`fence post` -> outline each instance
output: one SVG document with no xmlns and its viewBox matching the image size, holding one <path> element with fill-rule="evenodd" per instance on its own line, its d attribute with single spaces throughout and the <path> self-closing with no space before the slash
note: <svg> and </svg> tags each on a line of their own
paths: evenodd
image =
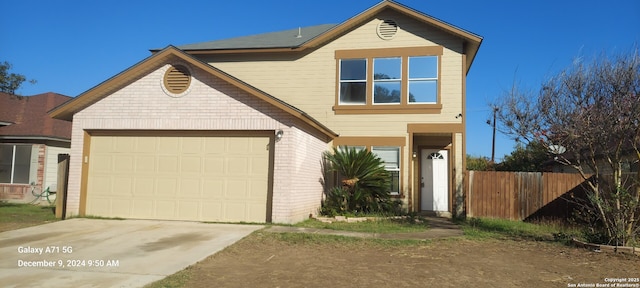
<svg viewBox="0 0 640 288">
<path fill-rule="evenodd" d="M 66 202 L 68 185 L 69 163 L 70 154 L 58 154 L 58 160 L 57 183 L 56 208 L 55 210 L 56 218 L 64 220 L 66 217 Z"/>
</svg>

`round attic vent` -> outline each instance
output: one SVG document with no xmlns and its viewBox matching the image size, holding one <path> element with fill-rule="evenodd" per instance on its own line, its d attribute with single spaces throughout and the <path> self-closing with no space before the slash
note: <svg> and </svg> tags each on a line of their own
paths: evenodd
<svg viewBox="0 0 640 288">
<path fill-rule="evenodd" d="M 396 22 L 394 20 L 390 20 L 386 19 L 388 20 L 384 20 L 378 24 L 377 31 L 378 36 L 382 39 L 386 40 L 390 40 L 394 38 L 398 30 L 398 26 Z"/>
<path fill-rule="evenodd" d="M 163 82 L 165 87 L 167 91 L 173 94 L 180 94 L 184 92 L 189 88 L 191 77 L 189 70 L 185 66 L 179 65 L 172 65 L 165 73 Z"/>
</svg>

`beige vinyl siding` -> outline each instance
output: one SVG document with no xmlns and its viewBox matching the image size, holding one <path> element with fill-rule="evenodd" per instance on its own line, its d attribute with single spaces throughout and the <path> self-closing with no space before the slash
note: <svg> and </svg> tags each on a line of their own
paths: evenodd
<svg viewBox="0 0 640 288">
<path fill-rule="evenodd" d="M 390 136 L 405 135 L 407 123 L 462 123 L 454 117 L 462 112 L 462 41 L 436 28 L 430 28 L 423 23 L 391 11 L 384 11 L 377 18 L 373 19 L 329 43 L 309 53 L 262 54 L 247 56 L 238 54 L 230 55 L 217 55 L 203 59 L 212 65 L 301 109 L 343 136 L 373 135 L 380 136 Z M 335 50 L 368 49 L 431 46 L 444 46 L 441 62 L 441 94 L 442 114 L 335 115 L 331 108 L 335 105 L 336 89 L 336 67 Z M 393 40 L 381 40 L 376 33 L 376 28 L 381 19 L 393 19 L 398 23 L 400 28 Z"/>
<path fill-rule="evenodd" d="M 51 191 L 57 191 L 58 158 L 58 154 L 70 154 L 70 148 L 57 147 L 53 146 L 46 146 L 45 170 L 45 174 L 43 186 L 43 190 L 49 187 Z"/>
</svg>

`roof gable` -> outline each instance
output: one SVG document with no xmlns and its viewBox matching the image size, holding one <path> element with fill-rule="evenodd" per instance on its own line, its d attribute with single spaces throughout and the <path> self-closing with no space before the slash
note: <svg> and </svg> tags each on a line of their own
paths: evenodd
<svg viewBox="0 0 640 288">
<path fill-rule="evenodd" d="M 267 93 L 260 90 L 204 62 L 198 60 L 172 45 L 145 59 L 126 70 L 105 81 L 67 102 L 48 112 L 53 118 L 66 120 L 71 120 L 74 114 L 81 111 L 86 108 L 109 95 L 143 75 L 149 72 L 157 66 L 165 63 L 170 57 L 175 57 L 200 69 L 248 93 L 253 96 L 278 108 L 307 124 L 321 134 L 325 135 L 328 140 L 338 135 L 304 112 Z"/>
<path fill-rule="evenodd" d="M 181 49 L 190 54 L 229 53 L 245 52 L 249 53 L 262 52 L 277 52 L 300 51 L 316 48 L 325 44 L 354 28 L 361 25 L 386 9 L 390 9 L 428 25 L 438 28 L 451 35 L 460 38 L 464 44 L 464 53 L 468 55 L 466 63 L 468 71 L 482 42 L 482 37 L 426 14 L 390 0 L 385 0 L 338 25 L 330 24 L 301 28 L 301 38 L 296 38 L 299 29 L 227 39 L 199 43 L 180 46 Z M 159 50 L 150 50 L 154 52 Z"/>
<path fill-rule="evenodd" d="M 30 96 L 18 96 L 0 92 L 0 138 L 24 139 L 25 138 L 50 138 L 60 140 L 69 140 L 71 136 L 71 122 L 54 119 L 47 114 L 47 111 L 71 99 L 71 97 L 51 92 Z"/>
</svg>

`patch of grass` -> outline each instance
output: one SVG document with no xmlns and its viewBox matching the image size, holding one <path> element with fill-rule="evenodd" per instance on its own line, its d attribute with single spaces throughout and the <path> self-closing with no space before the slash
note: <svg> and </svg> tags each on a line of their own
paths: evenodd
<svg viewBox="0 0 640 288">
<path fill-rule="evenodd" d="M 0 231 L 5 231 L 29 227 L 56 221 L 54 208 L 51 206 L 40 206 L 28 204 L 24 204 L 0 202 Z"/>
<path fill-rule="evenodd" d="M 458 222 L 461 226 L 466 237 L 473 240 L 498 239 L 530 240 L 535 241 L 557 241 L 562 242 L 570 240 L 571 235 L 579 235 L 579 230 L 575 228 L 551 222 L 539 223 L 529 223 L 521 221 L 515 221 L 503 219 L 481 218 L 472 218 Z"/>
<path fill-rule="evenodd" d="M 144 288 L 176 288 L 183 287 L 192 275 L 191 270 L 191 265 L 185 269 L 168 276 L 161 280 L 145 285 Z"/>
<path fill-rule="evenodd" d="M 330 223 L 326 223 L 313 219 L 309 219 L 294 225 L 295 227 L 299 227 L 323 229 L 371 233 L 396 233 L 419 232 L 423 232 L 429 228 L 428 222 L 422 218 L 414 218 L 408 217 L 406 218 L 387 218 L 371 219 L 361 222 L 354 222 L 352 223 L 339 221 Z"/>
<path fill-rule="evenodd" d="M 254 232 L 254 235 L 260 238 L 264 241 L 278 241 L 285 242 L 291 245 L 323 245 L 360 248 L 365 247 L 389 247 L 429 245 L 434 241 L 428 240 L 401 240 L 389 239 L 367 238 L 352 237 L 344 236 L 320 234 L 300 233 L 274 233 L 268 232 L 264 233 L 258 232 Z"/>
</svg>

